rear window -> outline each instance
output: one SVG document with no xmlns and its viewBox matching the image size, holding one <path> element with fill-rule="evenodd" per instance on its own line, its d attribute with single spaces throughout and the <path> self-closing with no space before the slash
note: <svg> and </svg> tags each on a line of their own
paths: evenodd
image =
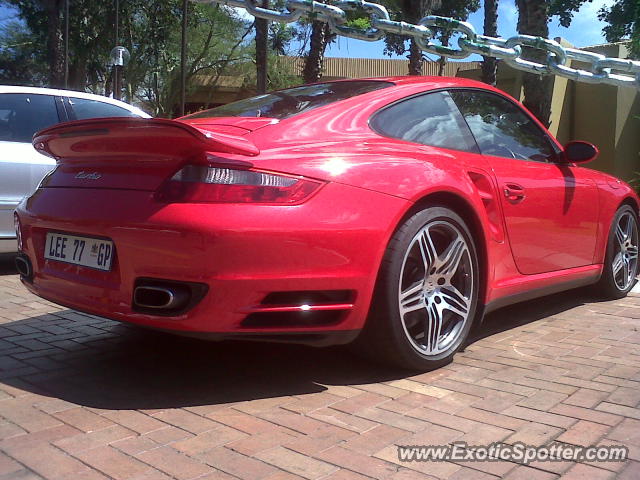
<svg viewBox="0 0 640 480">
<path fill-rule="evenodd" d="M 54 97 L 50 95 L 14 93 L 2 93 L 0 97 L 0 141 L 30 143 L 35 132 L 60 122 Z"/>
<path fill-rule="evenodd" d="M 263 117 L 279 119 L 284 119 L 300 113 L 363 94 L 392 86 L 392 83 L 380 81 L 343 81 L 301 86 L 265 94 L 242 100 L 191 115 L 187 117 L 192 119 L 199 118 L 224 117 Z"/>
<path fill-rule="evenodd" d="M 92 99 L 87 99 L 71 97 L 68 100 L 73 109 L 73 111 L 77 120 L 112 117 L 137 117 L 140 116 L 124 108 L 108 103 Z"/>
</svg>

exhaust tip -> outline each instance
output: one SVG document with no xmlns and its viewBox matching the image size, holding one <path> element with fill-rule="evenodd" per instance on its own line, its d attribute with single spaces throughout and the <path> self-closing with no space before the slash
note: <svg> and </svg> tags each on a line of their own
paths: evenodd
<svg viewBox="0 0 640 480">
<path fill-rule="evenodd" d="M 21 277 L 30 281 L 32 277 L 33 272 L 31 264 L 29 258 L 23 255 L 20 255 L 15 258 L 15 266 Z"/>
<path fill-rule="evenodd" d="M 189 297 L 188 292 L 172 287 L 150 286 L 139 286 L 134 291 L 134 303 L 137 307 L 162 310 L 173 310 L 179 308 L 185 304 Z"/>
<path fill-rule="evenodd" d="M 193 307 L 204 297 L 209 287 L 205 284 L 146 278 L 139 278 L 136 282 L 133 293 L 132 304 L 132 309 L 137 312 L 163 316 L 176 316 L 184 313 Z"/>
</svg>

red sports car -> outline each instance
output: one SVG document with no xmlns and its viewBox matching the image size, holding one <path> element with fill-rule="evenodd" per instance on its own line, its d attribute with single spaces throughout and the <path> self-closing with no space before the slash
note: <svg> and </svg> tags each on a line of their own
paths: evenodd
<svg viewBox="0 0 640 480">
<path fill-rule="evenodd" d="M 17 261 L 24 285 L 36 295 L 76 310 L 142 326 L 217 339 L 242 338 L 326 345 L 356 341 L 373 355 L 413 369 L 434 368 L 450 360 L 485 313 L 507 304 L 593 283 L 603 297 L 621 298 L 632 288 L 638 269 L 638 198 L 629 186 L 610 176 L 577 166 L 596 157 L 597 148 L 581 141 L 562 146 L 516 100 L 482 83 L 456 78 L 400 77 L 327 82 L 287 89 L 236 102 L 173 121 L 157 119 L 105 119 L 66 123 L 38 133 L 33 146 L 58 160 L 57 167 L 16 211 L 21 253 Z"/>
</svg>

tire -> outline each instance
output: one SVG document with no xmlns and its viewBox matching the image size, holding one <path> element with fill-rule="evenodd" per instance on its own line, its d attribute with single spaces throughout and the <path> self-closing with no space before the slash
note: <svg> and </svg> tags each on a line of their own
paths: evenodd
<svg viewBox="0 0 640 480">
<path fill-rule="evenodd" d="M 628 205 L 622 205 L 617 211 L 613 219 L 607 243 L 603 271 L 600 281 L 594 286 L 594 293 L 599 297 L 606 299 L 617 299 L 625 297 L 633 287 L 638 273 L 638 217 L 635 211 Z"/>
<path fill-rule="evenodd" d="M 438 368 L 450 362 L 456 352 L 461 348 L 470 331 L 476 310 L 480 282 L 477 253 L 470 231 L 462 218 L 448 207 L 434 206 L 416 213 L 402 224 L 390 241 L 382 263 L 368 319 L 362 334 L 357 341 L 358 349 L 374 359 L 412 370 L 424 371 Z"/>
</svg>

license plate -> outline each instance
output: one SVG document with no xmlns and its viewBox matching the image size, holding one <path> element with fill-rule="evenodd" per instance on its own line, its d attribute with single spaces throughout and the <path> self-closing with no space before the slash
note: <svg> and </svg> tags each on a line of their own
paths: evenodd
<svg viewBox="0 0 640 480">
<path fill-rule="evenodd" d="M 54 233 L 47 233 L 44 258 L 48 259 L 105 271 L 110 271 L 114 254 L 114 249 L 113 242 L 108 240 Z"/>
</svg>

